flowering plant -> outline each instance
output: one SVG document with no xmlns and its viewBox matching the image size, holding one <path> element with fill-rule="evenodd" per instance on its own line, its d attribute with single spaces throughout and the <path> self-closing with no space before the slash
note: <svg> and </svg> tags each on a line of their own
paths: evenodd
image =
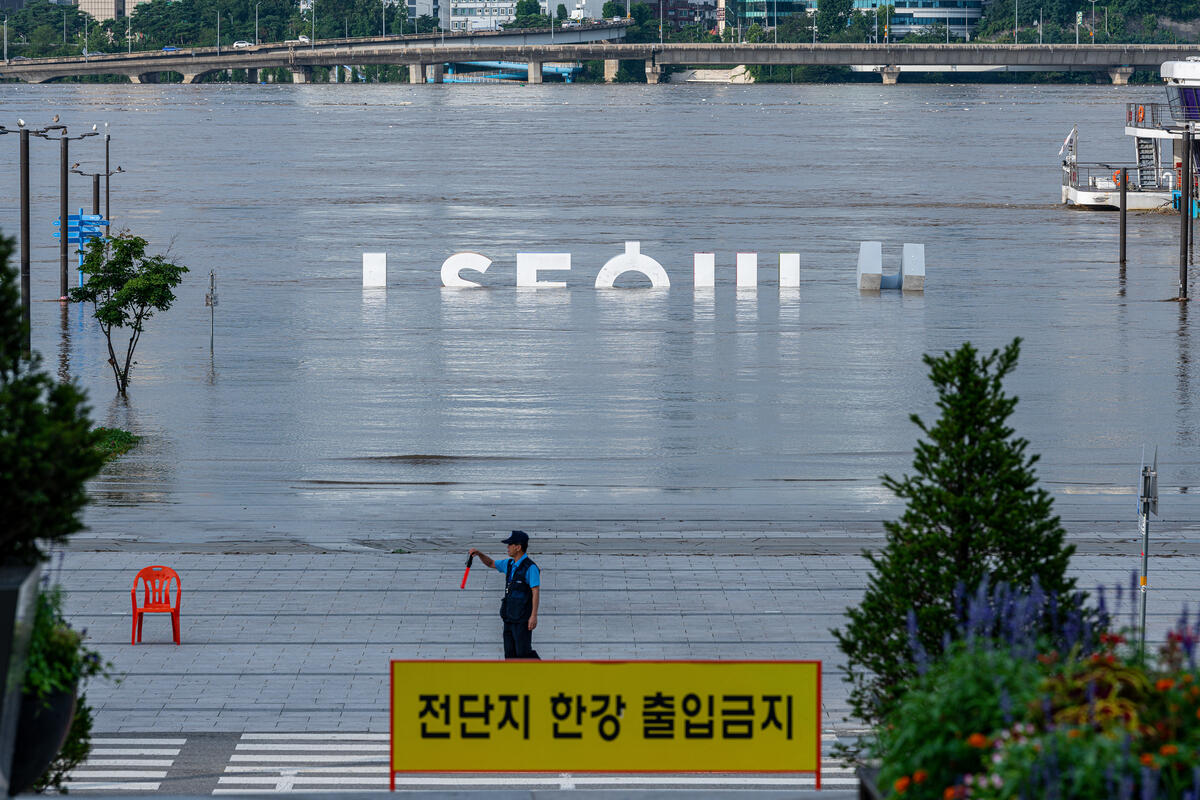
<svg viewBox="0 0 1200 800">
<path fill-rule="evenodd" d="M 985 636 L 967 634 L 907 685 L 898 705 L 876 731 L 867 751 L 883 763 L 878 782 L 886 797 L 1000 800 L 1037 797 L 1078 798 L 1200 800 L 1200 676 L 1194 656 L 1200 625 L 1190 626 L 1186 611 L 1157 654 L 1147 658 L 1120 633 L 1077 636 L 1069 643 L 1060 635 L 996 635 L 1012 627 L 1001 624 Z"/>
</svg>

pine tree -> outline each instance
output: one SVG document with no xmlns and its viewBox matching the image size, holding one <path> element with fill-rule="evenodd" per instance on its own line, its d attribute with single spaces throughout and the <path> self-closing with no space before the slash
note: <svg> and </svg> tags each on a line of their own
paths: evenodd
<svg viewBox="0 0 1200 800">
<path fill-rule="evenodd" d="M 1027 589 L 1036 581 L 1044 592 L 1070 604 L 1075 582 L 1065 575 L 1074 546 L 1064 545 L 1065 532 L 1053 510 L 1050 494 L 1036 486 L 1035 455 L 1026 455 L 1028 440 L 1017 437 L 1007 423 L 1018 401 L 1003 392 L 1002 381 L 1017 366 L 1021 339 L 983 358 L 970 343 L 938 357 L 925 355 L 941 416 L 931 428 L 914 414 L 910 417 L 925 437 L 916 445 L 912 474 L 898 480 L 885 474 L 883 484 L 908 504 L 899 520 L 885 523 L 886 543 L 881 552 L 864 554 L 874 568 L 862 604 L 848 611 L 849 624 L 833 633 L 847 660 L 847 682 L 851 684 L 850 705 L 855 717 L 876 724 L 890 709 L 903 682 L 916 674 L 908 624 L 909 610 L 915 611 L 918 641 L 934 657 L 943 649 L 943 637 L 957 628 L 956 592 L 971 592 L 985 579 Z"/>
</svg>

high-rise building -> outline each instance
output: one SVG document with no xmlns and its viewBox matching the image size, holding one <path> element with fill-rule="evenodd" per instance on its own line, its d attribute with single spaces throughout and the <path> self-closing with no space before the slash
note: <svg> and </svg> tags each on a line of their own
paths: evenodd
<svg viewBox="0 0 1200 800">
<path fill-rule="evenodd" d="M 981 17 L 983 0 L 854 0 L 854 7 L 859 13 L 874 15 L 877 10 L 890 5 L 894 10 L 890 17 L 880 17 L 879 30 L 880 41 L 886 34 L 891 40 L 938 25 L 947 26 L 951 35 L 969 40 Z M 717 15 L 719 28 L 740 25 L 743 30 L 756 23 L 764 27 L 771 27 L 791 16 L 802 14 L 815 14 L 820 0 L 717 0 L 718 6 Z"/>
<path fill-rule="evenodd" d="M 125 0 L 78 0 L 78 9 L 88 14 L 98 21 L 123 17 L 125 13 Z"/>
</svg>

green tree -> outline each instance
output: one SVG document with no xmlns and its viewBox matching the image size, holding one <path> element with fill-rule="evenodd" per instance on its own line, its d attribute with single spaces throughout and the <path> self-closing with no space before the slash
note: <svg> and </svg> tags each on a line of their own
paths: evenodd
<svg viewBox="0 0 1200 800">
<path fill-rule="evenodd" d="M 557 20 L 562 21 L 568 19 L 568 11 L 566 5 L 562 3 L 558 3 L 556 11 L 556 16 Z"/>
<path fill-rule="evenodd" d="M 175 299 L 172 289 L 179 284 L 187 268 L 168 261 L 161 255 L 146 257 L 147 241 L 139 237 L 124 235 L 106 241 L 92 240 L 88 246 L 80 272 L 88 277 L 84 285 L 70 290 L 71 301 L 93 303 L 94 314 L 106 338 L 110 363 L 119 393 L 124 396 L 127 390 L 134 353 L 147 321 L 158 311 L 167 311 Z M 125 350 L 123 362 L 119 360 L 113 345 L 114 328 L 128 329 L 130 334 Z"/>
<path fill-rule="evenodd" d="M 83 527 L 79 515 L 88 500 L 84 483 L 98 472 L 104 458 L 93 446 L 85 394 L 72 383 L 58 382 L 42 369 L 39 355 L 24 356 L 25 327 L 22 315 L 17 271 L 7 267 L 12 241 L 0 236 L 0 520 L 0 561 L 12 564 L 32 564 L 46 557 L 41 544 L 61 542 Z"/>
<path fill-rule="evenodd" d="M 938 357 L 925 355 L 941 416 L 929 427 L 915 414 L 910 417 L 925 437 L 916 444 L 912 474 L 898 480 L 885 474 L 883 484 L 908 504 L 899 520 L 885 523 L 886 543 L 881 552 L 865 554 L 873 569 L 862 603 L 848 611 L 848 625 L 833 633 L 847 660 L 847 682 L 851 684 L 850 704 L 855 717 L 876 724 L 894 706 L 901 683 L 916 675 L 907 624 L 910 611 L 915 611 L 919 641 L 932 658 L 943 651 L 943 636 L 956 630 L 956 592 L 960 585 L 971 593 L 985 578 L 1027 590 L 1037 581 L 1043 590 L 1067 605 L 1076 583 L 1065 575 L 1074 547 L 1064 544 L 1065 533 L 1046 490 L 1036 487 L 1035 455 L 1026 456 L 1027 440 L 1015 436 L 1008 422 L 1018 398 L 1004 394 L 1003 379 L 1016 367 L 1021 339 L 1016 339 L 1005 348 L 982 357 L 970 343 Z"/>
<path fill-rule="evenodd" d="M 818 5 L 815 22 L 819 39 L 826 40 L 843 32 L 853 12 L 853 0 L 823 0 Z"/>
<path fill-rule="evenodd" d="M 625 4 L 616 0 L 606 0 L 602 8 L 602 17 L 607 20 L 618 17 L 623 18 L 626 12 Z"/>
</svg>

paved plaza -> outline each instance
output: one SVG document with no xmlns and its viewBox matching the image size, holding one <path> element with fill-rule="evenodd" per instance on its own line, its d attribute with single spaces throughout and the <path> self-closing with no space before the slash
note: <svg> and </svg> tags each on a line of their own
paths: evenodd
<svg viewBox="0 0 1200 800">
<path fill-rule="evenodd" d="M 73 791 L 190 794 L 384 789 L 387 781 L 388 660 L 501 658 L 498 606 L 504 578 L 476 562 L 465 590 L 459 588 L 468 544 L 502 555 L 500 531 L 465 542 L 406 540 L 408 546 L 373 552 L 188 553 L 68 551 L 49 567 L 67 590 L 67 615 L 116 666 L 121 683 L 92 682 L 87 695 L 96 712 L 97 752 L 74 777 Z M 777 534 L 763 545 L 751 537 L 710 534 L 614 540 L 534 533 L 531 554 L 544 570 L 542 604 L 534 645 L 546 659 L 819 659 L 824 663 L 823 748 L 859 732 L 847 715 L 842 661 L 830 633 L 865 590 L 868 572 L 858 549 L 879 546 L 883 537 L 846 536 L 839 553 L 820 555 L 808 536 Z M 502 789 L 518 791 L 700 787 L 804 791 L 812 777 L 666 776 L 655 781 L 566 775 L 500 777 L 463 774 L 459 776 L 401 776 L 401 789 Z M 1198 594 L 1200 562 L 1186 553 L 1197 545 L 1191 532 L 1175 536 L 1163 552 L 1182 553 L 1153 560 L 1150 626 L 1159 637 Z M 129 587 L 138 568 L 163 563 L 179 571 L 183 583 L 182 646 L 173 645 L 167 615 L 148 615 L 142 645 L 130 646 Z M 1126 585 L 1137 563 L 1135 539 L 1104 534 L 1081 538 L 1073 568 L 1083 587 Z M 825 787 L 849 793 L 853 778 L 831 758 L 823 762 Z M 741 554 L 722 552 L 737 540 Z"/>
</svg>

